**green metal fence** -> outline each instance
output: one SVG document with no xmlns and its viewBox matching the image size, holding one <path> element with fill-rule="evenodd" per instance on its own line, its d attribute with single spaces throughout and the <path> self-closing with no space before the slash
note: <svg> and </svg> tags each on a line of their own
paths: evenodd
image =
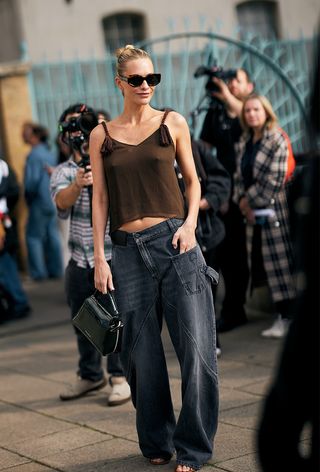
<svg viewBox="0 0 320 472">
<path fill-rule="evenodd" d="M 194 72 L 199 65 L 211 66 L 215 59 L 217 65 L 226 69 L 244 67 L 248 70 L 256 84 L 256 90 L 269 98 L 279 118 L 280 124 L 289 134 L 295 152 L 299 153 L 308 149 L 307 130 L 308 103 L 310 91 L 310 78 L 312 74 L 313 39 L 304 39 L 292 41 L 267 41 L 254 39 L 250 42 L 243 42 L 211 33 L 191 33 L 175 34 L 140 44 L 151 53 L 156 70 L 162 73 L 162 81 L 156 91 L 153 101 L 155 107 L 170 107 L 180 112 L 190 121 L 191 112 L 202 102 L 194 131 L 195 135 L 199 133 L 206 108 L 211 101 L 205 94 L 205 84 L 208 77 L 194 78 Z M 107 109 L 114 117 L 120 112 L 122 97 L 114 83 L 115 67 L 115 58 L 107 55 L 103 60 L 99 59 L 64 61 L 34 64 L 30 73 L 30 83 L 35 119 L 48 127 L 53 138 L 56 134 L 57 120 L 63 109 L 73 103 L 84 102 L 93 107 Z"/>
</svg>

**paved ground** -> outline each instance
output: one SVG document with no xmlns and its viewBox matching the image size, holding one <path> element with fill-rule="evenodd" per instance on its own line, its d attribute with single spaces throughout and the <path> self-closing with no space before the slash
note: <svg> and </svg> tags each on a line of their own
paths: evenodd
<svg viewBox="0 0 320 472">
<path fill-rule="evenodd" d="M 0 326 L 0 471 L 20 472 L 79 471 L 149 472 L 156 469 L 140 456 L 135 429 L 135 413 L 131 403 L 111 409 L 106 406 L 107 391 L 103 390 L 79 400 L 65 403 L 58 400 L 58 395 L 64 384 L 73 380 L 77 358 L 76 345 L 60 281 L 50 281 L 39 284 L 25 283 L 34 311 L 31 318 Z M 260 470 L 256 458 L 256 431 L 260 408 L 281 346 L 281 341 L 267 340 L 260 337 L 260 331 L 270 324 L 271 315 L 262 311 L 250 311 L 250 324 L 221 336 L 223 354 L 219 362 L 221 402 L 219 429 L 216 437 L 214 457 L 204 469 L 206 471 L 255 472 Z M 180 403 L 180 388 L 179 371 L 172 347 L 165 331 L 165 343 L 175 408 L 178 414 Z M 161 472 L 173 471 L 174 463 L 161 467 Z M 258 294 L 256 299 L 261 309 L 265 294 Z"/>
</svg>

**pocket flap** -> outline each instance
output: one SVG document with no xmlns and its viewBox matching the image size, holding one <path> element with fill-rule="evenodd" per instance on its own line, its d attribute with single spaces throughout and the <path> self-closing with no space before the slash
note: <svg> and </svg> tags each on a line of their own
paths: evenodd
<svg viewBox="0 0 320 472">
<path fill-rule="evenodd" d="M 217 285 L 219 280 L 219 275 L 213 268 L 209 266 L 205 266 L 204 268 L 204 272 L 211 280 L 212 284 Z"/>
</svg>

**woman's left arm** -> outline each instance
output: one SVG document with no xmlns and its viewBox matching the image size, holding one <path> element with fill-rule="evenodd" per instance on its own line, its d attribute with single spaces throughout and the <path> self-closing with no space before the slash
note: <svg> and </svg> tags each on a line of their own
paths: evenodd
<svg viewBox="0 0 320 472">
<path fill-rule="evenodd" d="M 189 129 L 186 120 L 178 113 L 172 112 L 171 120 L 176 149 L 176 159 L 179 165 L 185 184 L 185 193 L 188 205 L 187 216 L 183 225 L 178 229 L 173 238 L 172 243 L 175 248 L 179 245 L 180 253 L 186 252 L 196 246 L 195 230 L 196 230 L 201 191 L 199 181 L 197 175 L 191 147 L 191 141 Z"/>
</svg>

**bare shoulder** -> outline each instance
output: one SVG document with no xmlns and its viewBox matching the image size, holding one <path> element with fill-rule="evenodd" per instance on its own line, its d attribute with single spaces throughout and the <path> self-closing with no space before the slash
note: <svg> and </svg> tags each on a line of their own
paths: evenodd
<svg viewBox="0 0 320 472">
<path fill-rule="evenodd" d="M 170 111 L 165 121 L 168 126 L 170 130 L 174 131 L 177 135 L 182 132 L 186 132 L 189 128 L 186 119 L 179 113 L 174 111 Z"/>
<path fill-rule="evenodd" d="M 166 121 L 167 121 L 173 125 L 180 126 L 185 126 L 187 123 L 185 118 L 179 113 L 175 111 L 170 111 L 167 116 Z"/>
<path fill-rule="evenodd" d="M 99 124 L 91 131 L 90 136 L 90 141 L 94 143 L 102 143 L 105 137 L 105 132 L 104 128 L 102 124 Z"/>
</svg>

